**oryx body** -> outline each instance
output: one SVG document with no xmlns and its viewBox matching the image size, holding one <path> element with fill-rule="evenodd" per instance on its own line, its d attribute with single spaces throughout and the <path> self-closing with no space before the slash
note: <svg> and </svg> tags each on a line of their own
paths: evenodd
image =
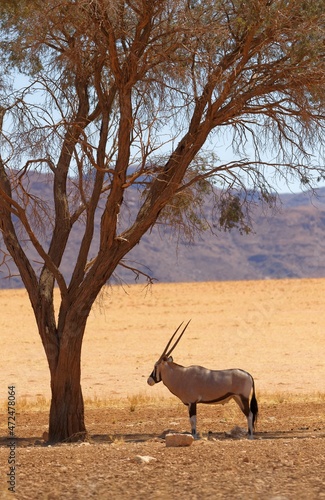
<svg viewBox="0 0 325 500">
<path fill-rule="evenodd" d="M 253 431 L 258 412 L 258 407 L 255 392 L 255 386 L 253 377 L 247 372 L 240 369 L 212 370 L 196 365 L 185 367 L 174 362 L 170 354 L 176 346 L 188 325 L 188 322 L 180 336 L 171 349 L 167 352 L 169 346 L 180 326 L 176 331 L 170 340 L 161 356 L 155 365 L 153 371 L 148 379 L 148 384 L 153 385 L 158 382 L 162 381 L 166 387 L 186 405 L 188 406 L 192 433 L 196 437 L 196 406 L 198 403 L 209 404 L 223 404 L 232 399 L 234 399 L 247 418 L 249 438 L 253 438 Z"/>
</svg>

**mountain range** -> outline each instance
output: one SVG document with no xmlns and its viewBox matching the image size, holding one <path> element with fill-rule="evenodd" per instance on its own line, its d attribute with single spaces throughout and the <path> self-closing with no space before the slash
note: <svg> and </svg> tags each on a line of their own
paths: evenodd
<svg viewBox="0 0 325 500">
<path fill-rule="evenodd" d="M 261 205 L 255 208 L 252 215 L 252 233 L 242 234 L 234 228 L 230 232 L 216 231 L 214 235 L 209 231 L 202 232 L 190 244 L 166 228 L 157 225 L 142 238 L 141 242 L 128 254 L 124 261 L 127 266 L 140 269 L 158 282 L 185 282 L 208 281 L 325 277 L 325 188 L 319 188 L 315 197 L 311 192 L 280 195 L 276 210 L 264 210 Z M 74 231 L 71 236 L 66 255 L 62 263 L 61 271 L 68 278 L 73 260 L 77 253 L 80 240 L 80 232 Z M 2 266 L 0 276 L 0 288 L 18 288 L 23 286 L 19 276 L 6 278 L 6 267 Z M 119 266 L 111 282 L 133 283 L 136 276 L 125 267 Z M 44 183 L 35 182 L 34 191 L 44 196 Z M 4 243 L 0 240 L 0 250 Z M 94 241 L 94 247 L 99 243 Z M 139 281 L 144 281 L 140 275 Z"/>
<path fill-rule="evenodd" d="M 209 232 L 201 233 L 192 244 L 179 242 L 165 231 L 161 236 L 157 229 L 144 236 L 140 244 L 128 256 L 138 262 L 144 262 L 151 271 L 152 276 L 163 282 L 184 282 L 207 281 L 238 280 L 325 277 L 325 187 L 317 190 L 317 197 L 313 197 L 311 192 L 280 195 L 276 211 L 266 211 L 259 206 L 253 211 L 252 230 L 248 235 L 233 228 L 230 232 L 220 231 L 213 235 Z"/>
</svg>

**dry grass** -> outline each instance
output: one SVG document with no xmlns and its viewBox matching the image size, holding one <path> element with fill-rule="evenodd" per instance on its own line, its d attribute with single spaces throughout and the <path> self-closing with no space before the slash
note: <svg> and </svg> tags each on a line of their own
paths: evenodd
<svg viewBox="0 0 325 500">
<path fill-rule="evenodd" d="M 271 393 L 262 393 L 258 396 L 258 400 L 260 404 L 279 404 L 288 402 L 292 403 L 325 402 L 325 392 L 316 391 L 313 393 L 304 394 L 298 393 L 281 392 Z"/>
<path fill-rule="evenodd" d="M 127 397 L 121 397 L 101 398 L 96 395 L 93 399 L 89 397 L 85 398 L 85 406 L 86 410 L 89 409 L 104 408 L 115 407 L 124 408 L 128 407 L 131 412 L 135 411 L 139 406 L 158 405 L 163 405 L 170 404 L 170 400 L 175 398 L 170 397 L 166 397 L 162 398 L 157 396 L 152 396 L 138 392 L 140 393 L 128 395 Z"/>
<path fill-rule="evenodd" d="M 17 414 L 27 411 L 49 411 L 50 407 L 50 401 L 43 396 L 38 395 L 34 398 L 28 398 L 24 396 L 18 399 L 17 400 L 15 409 Z M 7 413 L 8 406 L 6 400 L 3 400 L 0 409 L 0 413 Z"/>
<path fill-rule="evenodd" d="M 105 398 L 101 398 L 96 395 L 92 398 L 88 397 L 84 398 L 85 409 L 110 408 L 112 407 L 117 408 L 127 408 L 128 406 L 131 412 L 135 411 L 139 406 L 160 405 L 165 406 L 169 404 L 172 399 L 176 399 L 172 397 L 167 397 L 163 398 L 155 396 L 149 396 L 145 394 L 137 393 L 139 394 L 130 395 L 124 398 L 119 397 Z M 16 409 L 17 415 L 19 412 L 32 411 L 38 412 L 41 411 L 50 411 L 50 400 L 45 398 L 44 396 L 38 396 L 35 398 L 27 398 L 28 397 L 17 398 Z M 0 409 L 0 414 L 7 413 L 7 401 L 3 399 Z"/>
<path fill-rule="evenodd" d="M 127 408 L 130 412 L 134 412 L 140 407 L 146 406 L 165 407 L 174 404 L 180 403 L 176 397 L 172 396 L 163 397 L 149 396 L 146 394 L 139 393 L 134 395 L 130 395 L 124 398 L 119 397 L 111 398 L 101 398 L 96 395 L 92 398 L 85 398 L 85 410 L 104 408 Z M 325 392 L 317 391 L 313 393 L 305 394 L 282 392 L 277 392 L 271 393 L 263 392 L 256 395 L 260 406 L 273 404 L 292 403 L 325 402 Z M 34 398 L 23 397 L 18 400 L 16 410 L 18 414 L 22 412 L 48 412 L 50 408 L 50 401 L 43 396 L 38 396 Z M 3 401 L 0 408 L 0 414 L 7 414 L 7 402 Z"/>
</svg>

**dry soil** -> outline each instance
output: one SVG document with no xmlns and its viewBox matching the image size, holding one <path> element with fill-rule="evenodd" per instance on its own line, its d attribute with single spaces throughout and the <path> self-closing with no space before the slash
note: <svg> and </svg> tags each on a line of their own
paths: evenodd
<svg viewBox="0 0 325 500">
<path fill-rule="evenodd" d="M 86 405 L 86 423 L 89 434 L 89 442 L 46 446 L 42 436 L 47 429 L 49 392 L 49 376 L 46 362 L 26 293 L 22 290 L 0 290 L 0 331 L 2 342 L 0 368 L 1 405 L 0 448 L 0 498 L 36 499 L 87 498 L 120 499 L 206 499 L 325 499 L 325 334 L 325 280 L 282 280 L 278 281 L 170 284 L 159 284 L 147 289 L 138 284 L 127 288 L 108 288 L 92 310 L 85 337 L 82 358 L 82 383 Z M 162 384 L 150 388 L 145 382 L 171 334 L 180 322 L 191 318 L 192 322 L 174 353 L 175 361 L 182 364 L 198 364 L 217 369 L 239 367 L 251 372 L 255 379 L 260 411 L 256 435 L 253 441 L 248 440 L 244 432 L 246 425 L 244 417 L 232 401 L 224 406 L 198 406 L 198 429 L 202 437 L 187 448 L 166 448 L 164 437 L 167 431 L 180 432 L 190 431 L 186 408 L 168 393 Z M 16 387 L 16 415 L 14 440 L 8 437 L 7 388 L 10 384 Z M 15 457 L 15 495 L 8 490 L 9 461 Z"/>
</svg>

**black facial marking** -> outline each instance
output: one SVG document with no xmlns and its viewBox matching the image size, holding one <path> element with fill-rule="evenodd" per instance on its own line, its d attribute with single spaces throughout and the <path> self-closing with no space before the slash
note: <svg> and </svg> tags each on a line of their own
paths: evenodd
<svg viewBox="0 0 325 500">
<path fill-rule="evenodd" d="M 155 367 L 150 376 L 154 381 L 155 383 L 159 383 L 161 380 L 160 378 L 158 381 L 157 372 L 157 367 Z"/>
</svg>

